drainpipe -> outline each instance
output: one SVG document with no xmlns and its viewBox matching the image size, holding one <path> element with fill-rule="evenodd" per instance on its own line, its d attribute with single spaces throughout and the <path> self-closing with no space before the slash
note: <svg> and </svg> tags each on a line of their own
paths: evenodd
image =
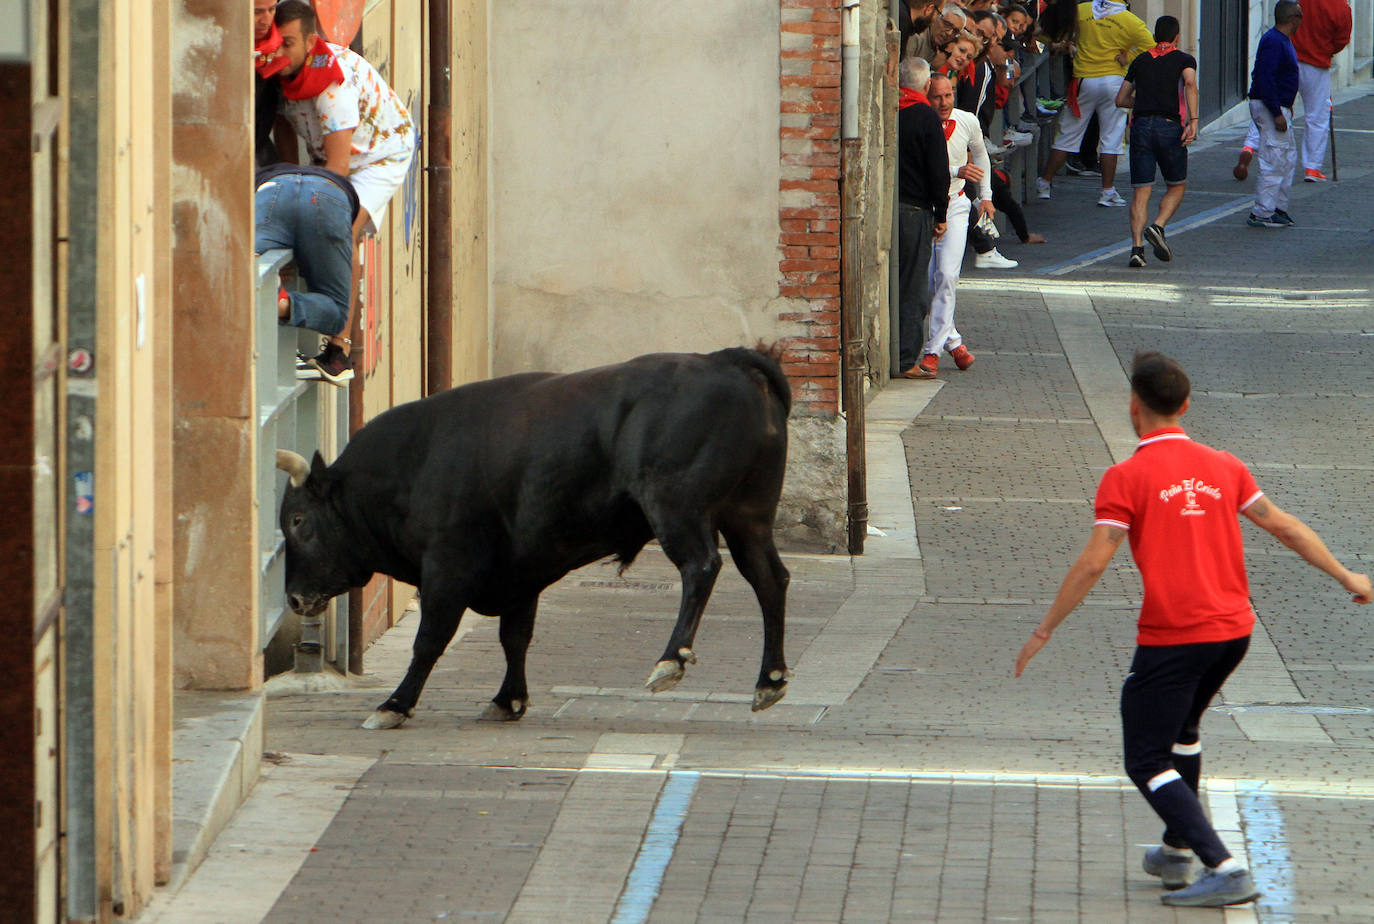
<svg viewBox="0 0 1374 924">
<path fill-rule="evenodd" d="M 427 202 L 426 274 L 427 296 L 427 315 L 426 328 L 427 354 L 425 384 L 426 395 L 452 388 L 452 307 L 453 297 L 451 243 L 452 178 L 451 159 L 451 19 L 449 0 L 429 0 L 429 100 L 427 122 L 429 152 Z"/>
<path fill-rule="evenodd" d="M 841 268 L 842 405 L 846 420 L 848 523 L 848 550 L 851 555 L 862 554 L 867 531 L 868 513 L 866 483 L 864 382 L 866 369 L 863 333 L 861 237 L 861 197 L 863 177 L 859 131 L 859 30 L 861 21 L 859 0 L 845 0 L 842 17 L 841 134 L 842 173 L 841 190 Z"/>
</svg>

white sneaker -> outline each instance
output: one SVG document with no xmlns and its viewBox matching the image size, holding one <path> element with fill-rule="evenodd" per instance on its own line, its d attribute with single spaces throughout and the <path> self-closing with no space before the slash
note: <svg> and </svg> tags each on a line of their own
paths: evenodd
<svg viewBox="0 0 1374 924">
<path fill-rule="evenodd" d="M 1033 136 L 1031 133 L 1018 131 L 1010 128 L 1004 132 L 1003 141 L 1004 144 L 1018 146 L 1030 144 L 1033 140 Z"/>
<path fill-rule="evenodd" d="M 1008 148 L 995 143 L 990 139 L 985 139 L 985 149 L 989 156 L 991 156 L 1005 153 Z"/>
<path fill-rule="evenodd" d="M 1115 188 L 1110 188 L 1102 191 L 1097 202 L 1098 205 L 1104 207 L 1123 207 L 1128 205 L 1127 201 L 1121 197 Z"/>
<path fill-rule="evenodd" d="M 976 255 L 975 262 L 975 267 L 981 269 L 1008 269 L 1018 266 L 1019 262 L 1005 257 L 995 248 L 985 253 Z"/>
<path fill-rule="evenodd" d="M 1052 191 L 1051 183 L 1041 177 L 1036 178 L 1036 186 L 1038 198 L 1044 200 L 1052 199 Z"/>
</svg>

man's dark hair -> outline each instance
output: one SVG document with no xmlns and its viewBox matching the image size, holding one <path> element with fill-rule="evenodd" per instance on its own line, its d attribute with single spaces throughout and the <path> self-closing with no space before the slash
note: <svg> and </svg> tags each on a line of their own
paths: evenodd
<svg viewBox="0 0 1374 924">
<path fill-rule="evenodd" d="M 1301 16 L 1300 5 L 1296 0 L 1278 0 L 1275 9 L 1275 25 L 1281 25 L 1297 17 Z"/>
<path fill-rule="evenodd" d="M 1176 415 L 1190 394 L 1190 381 L 1182 367 L 1177 361 L 1158 352 L 1136 352 L 1133 360 L 1131 378 L 1131 389 L 1150 410 L 1161 416 Z"/>
<path fill-rule="evenodd" d="M 290 22 L 299 21 L 302 35 L 316 34 L 318 29 L 315 13 L 309 4 L 303 0 L 282 0 L 278 4 L 274 19 L 275 23 L 278 27 Z"/>
<path fill-rule="evenodd" d="M 1001 15 L 1006 18 L 1013 13 L 1020 13 L 1032 19 L 1034 19 L 1027 7 L 1023 4 L 1018 2 L 1005 3 L 1001 10 Z"/>
<path fill-rule="evenodd" d="M 1158 18 L 1154 27 L 1153 36 L 1156 42 L 1174 42 L 1180 34 L 1180 23 L 1176 17 L 1169 15 L 1163 15 Z"/>
</svg>

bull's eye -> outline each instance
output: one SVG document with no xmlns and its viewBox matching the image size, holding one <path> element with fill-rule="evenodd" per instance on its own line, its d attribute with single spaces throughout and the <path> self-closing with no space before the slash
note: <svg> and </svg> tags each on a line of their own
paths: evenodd
<svg viewBox="0 0 1374 924">
<path fill-rule="evenodd" d="M 299 528 L 303 523 L 305 518 L 302 514 L 298 513 L 292 516 L 291 524 L 293 528 Z"/>
</svg>

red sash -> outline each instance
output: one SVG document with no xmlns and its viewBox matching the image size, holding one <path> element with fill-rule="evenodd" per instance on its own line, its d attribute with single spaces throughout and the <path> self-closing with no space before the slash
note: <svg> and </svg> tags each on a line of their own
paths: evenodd
<svg viewBox="0 0 1374 924">
<path fill-rule="evenodd" d="M 284 97 L 293 100 L 301 100 L 315 97 L 332 85 L 344 83 L 344 77 L 341 66 L 322 38 L 317 36 L 315 43 L 301 68 L 295 75 L 281 80 Z"/>
<path fill-rule="evenodd" d="M 1075 117 L 1081 117 L 1081 113 L 1078 101 L 1078 95 L 1079 79 L 1075 77 L 1070 81 L 1068 89 L 1066 104 Z"/>
</svg>

